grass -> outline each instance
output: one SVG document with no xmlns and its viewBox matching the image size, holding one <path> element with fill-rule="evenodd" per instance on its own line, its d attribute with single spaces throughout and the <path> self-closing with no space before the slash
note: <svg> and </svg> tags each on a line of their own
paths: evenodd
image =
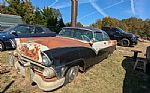
<svg viewBox="0 0 150 93">
<path fill-rule="evenodd" d="M 111 56 L 98 64 L 97 64 L 90 69 L 85 73 L 79 73 L 79 74 L 75 79 L 74 81 L 53 92 L 56 93 L 149 93 L 150 91 L 150 79 L 149 75 L 146 74 L 139 70 L 133 70 L 134 61 L 132 61 L 130 57 L 134 55 L 133 54 L 130 50 L 135 49 L 142 50 L 144 53 L 146 49 L 146 46 L 150 45 L 148 43 L 139 43 L 137 46 L 133 47 L 122 47 L 118 46 L 117 49 L 112 56 Z M 3 56 L 1 60 L 1 67 L 6 67 L 9 69 L 9 72 L 4 74 L 0 74 L 0 92 L 4 90 L 12 81 L 14 81 L 6 91 L 6 92 L 11 93 L 40 93 L 44 92 L 41 90 L 36 86 L 32 86 L 25 81 L 23 77 L 18 74 L 17 73 L 16 69 L 15 69 L 11 67 L 7 67 L 8 66 L 7 61 L 6 62 L 8 56 L 7 52 L 3 52 L 5 53 L 1 53 L 0 55 Z M 144 54 L 141 53 L 139 56 L 143 57 Z M 130 56 L 128 57 L 123 57 L 125 56 Z"/>
</svg>

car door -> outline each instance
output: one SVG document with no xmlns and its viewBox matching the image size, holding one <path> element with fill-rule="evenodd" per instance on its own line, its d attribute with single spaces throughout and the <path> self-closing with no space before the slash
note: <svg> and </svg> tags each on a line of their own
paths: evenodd
<svg viewBox="0 0 150 93">
<path fill-rule="evenodd" d="M 33 27 L 32 26 L 24 25 L 20 25 L 14 28 L 15 33 L 13 34 L 15 37 L 16 38 L 20 38 L 31 37 L 31 35 L 33 32 Z"/>
<path fill-rule="evenodd" d="M 49 28 L 45 29 L 47 28 L 43 29 L 42 27 L 35 27 L 35 32 L 34 37 L 47 37 L 52 35 L 50 34 L 52 34 L 50 30 L 47 29 Z"/>
<path fill-rule="evenodd" d="M 95 38 L 95 41 L 92 46 L 92 47 L 96 52 L 98 60 L 100 61 L 107 57 L 109 52 L 109 47 L 108 49 L 109 45 L 109 41 L 108 43 L 109 37 L 105 32 L 95 32 L 95 36 L 94 34 Z"/>
</svg>

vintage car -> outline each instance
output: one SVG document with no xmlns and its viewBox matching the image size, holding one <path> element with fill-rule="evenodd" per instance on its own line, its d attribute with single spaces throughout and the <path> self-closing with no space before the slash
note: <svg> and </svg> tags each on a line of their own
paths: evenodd
<svg viewBox="0 0 150 93">
<path fill-rule="evenodd" d="M 17 61 L 12 61 L 11 57 L 10 59 L 10 63 L 14 65 L 20 72 L 20 73 L 26 77 L 26 73 L 30 73 L 31 79 L 31 80 L 37 84 L 39 88 L 45 91 L 49 91 L 53 90 L 70 82 L 76 77 L 79 70 L 84 72 L 85 71 L 90 67 L 103 60 L 106 58 L 115 51 L 117 42 L 116 40 L 110 40 L 109 37 L 106 32 L 103 31 L 99 29 L 86 28 L 70 27 L 64 27 L 60 32 L 58 36 L 54 37 L 52 37 L 32 38 L 32 40 L 29 40 L 29 38 L 22 38 L 17 40 L 18 44 L 16 45 L 18 46 L 16 52 L 14 54 L 17 59 Z M 26 67 L 30 68 L 29 72 L 25 71 Z"/>
</svg>

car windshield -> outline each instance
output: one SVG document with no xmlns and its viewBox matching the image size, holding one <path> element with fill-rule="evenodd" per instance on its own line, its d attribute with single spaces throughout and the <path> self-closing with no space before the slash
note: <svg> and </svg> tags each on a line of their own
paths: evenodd
<svg viewBox="0 0 150 93">
<path fill-rule="evenodd" d="M 123 33 L 125 32 L 120 28 L 119 27 L 117 31 Z"/>
<path fill-rule="evenodd" d="M 8 28 L 3 30 L 3 32 L 7 32 L 16 27 L 16 25 L 12 26 Z"/>
<path fill-rule="evenodd" d="M 93 37 L 93 35 L 92 31 L 83 30 L 79 29 L 64 29 L 60 31 L 59 36 L 68 37 L 77 39 L 87 41 L 89 42 Z"/>
<path fill-rule="evenodd" d="M 47 33 L 52 32 L 52 31 L 45 27 L 42 27 L 45 33 Z"/>
</svg>

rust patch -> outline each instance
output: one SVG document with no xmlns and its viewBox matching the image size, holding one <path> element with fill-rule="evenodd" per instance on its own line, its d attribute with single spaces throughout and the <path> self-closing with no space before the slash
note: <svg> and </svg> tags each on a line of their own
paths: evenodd
<svg viewBox="0 0 150 93">
<path fill-rule="evenodd" d="M 85 43 L 77 40 L 69 39 L 71 38 L 57 37 L 42 37 L 38 38 L 21 38 L 20 41 L 21 43 L 29 40 L 33 40 L 34 42 L 39 44 L 44 45 L 51 49 L 53 48 L 64 47 L 68 47 L 81 46 L 90 47 L 90 44 L 89 43 Z"/>
<path fill-rule="evenodd" d="M 33 47 L 30 51 L 29 47 L 25 46 L 21 46 L 19 49 L 19 50 L 22 56 L 23 55 L 27 57 L 30 58 L 35 61 L 38 61 L 39 59 L 39 55 L 38 54 L 39 50 L 38 46 L 35 45 L 34 48 Z"/>
<path fill-rule="evenodd" d="M 44 81 L 49 82 L 53 82 L 57 80 L 59 79 L 56 77 L 57 76 L 50 78 L 48 78 L 44 77 L 42 73 L 40 72 L 35 70 L 35 73 L 39 75 Z"/>
</svg>

